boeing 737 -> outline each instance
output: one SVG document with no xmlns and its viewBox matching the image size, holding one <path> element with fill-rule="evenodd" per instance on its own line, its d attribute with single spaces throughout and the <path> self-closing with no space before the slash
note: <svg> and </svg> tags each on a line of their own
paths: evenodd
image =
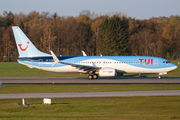
<svg viewBox="0 0 180 120">
<path fill-rule="evenodd" d="M 21 64 L 28 66 L 30 68 L 34 68 L 47 71 L 56 72 L 65 72 L 69 73 L 76 72 L 82 73 L 89 74 L 88 78 L 91 79 L 97 79 L 99 75 L 101 77 L 106 77 L 121 76 L 125 73 L 157 73 L 159 74 L 158 78 L 161 78 L 161 75 L 167 74 L 167 72 L 171 71 L 177 68 L 177 66 L 169 61 L 165 59 L 157 57 L 143 56 L 91 56 L 87 56 L 84 52 L 83 55 L 85 56 L 57 56 L 52 52 L 54 51 L 50 51 L 51 54 L 44 53 L 38 50 L 34 45 L 18 26 L 14 26 L 12 27 L 17 47 L 19 55 L 20 56 L 16 60 Z"/>
</svg>

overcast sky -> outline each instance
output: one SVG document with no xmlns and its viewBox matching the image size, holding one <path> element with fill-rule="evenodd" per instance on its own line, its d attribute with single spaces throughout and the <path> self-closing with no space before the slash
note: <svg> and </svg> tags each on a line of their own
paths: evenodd
<svg viewBox="0 0 180 120">
<path fill-rule="evenodd" d="M 0 15 L 3 15 L 3 11 L 6 11 L 19 14 L 21 12 L 27 14 L 34 10 L 41 13 L 42 12 L 48 12 L 52 14 L 56 12 L 59 16 L 78 16 L 81 11 L 84 10 L 90 10 L 91 12 L 95 12 L 95 14 L 102 14 L 116 12 L 120 12 L 124 14 L 128 17 L 130 17 L 138 19 L 148 19 L 154 17 L 164 16 L 168 17 L 171 15 L 179 15 L 180 17 L 180 0 L 0 0 Z"/>
</svg>

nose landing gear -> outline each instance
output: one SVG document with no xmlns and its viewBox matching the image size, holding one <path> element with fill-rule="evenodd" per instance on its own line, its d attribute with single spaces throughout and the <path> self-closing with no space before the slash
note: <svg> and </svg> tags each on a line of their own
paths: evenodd
<svg viewBox="0 0 180 120">
<path fill-rule="evenodd" d="M 159 74 L 158 79 L 161 79 L 161 76 Z"/>
</svg>

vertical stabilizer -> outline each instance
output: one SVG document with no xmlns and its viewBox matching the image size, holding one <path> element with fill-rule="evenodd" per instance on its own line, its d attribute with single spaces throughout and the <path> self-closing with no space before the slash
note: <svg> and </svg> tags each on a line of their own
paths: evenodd
<svg viewBox="0 0 180 120">
<path fill-rule="evenodd" d="M 12 27 L 16 43 L 19 54 L 19 57 L 32 57 L 47 56 L 51 56 L 50 54 L 44 53 L 38 50 L 34 45 L 29 39 L 18 26 L 14 26 Z"/>
</svg>

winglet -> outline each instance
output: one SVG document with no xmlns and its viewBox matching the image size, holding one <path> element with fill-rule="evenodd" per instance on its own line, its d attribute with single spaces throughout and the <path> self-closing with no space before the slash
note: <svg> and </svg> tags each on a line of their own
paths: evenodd
<svg viewBox="0 0 180 120">
<path fill-rule="evenodd" d="M 56 64 L 60 62 L 56 55 L 53 53 L 54 52 L 50 50 L 52 56 L 55 62 L 52 66 L 54 66 Z"/>
<path fill-rule="evenodd" d="M 83 56 L 87 56 L 85 52 L 82 50 L 81 49 Z"/>
</svg>

